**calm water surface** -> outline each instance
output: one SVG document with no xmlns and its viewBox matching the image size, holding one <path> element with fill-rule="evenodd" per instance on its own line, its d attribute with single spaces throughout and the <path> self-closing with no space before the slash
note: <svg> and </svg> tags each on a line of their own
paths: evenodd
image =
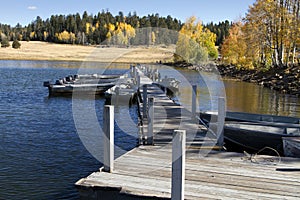
<svg viewBox="0 0 300 200">
<path fill-rule="evenodd" d="M 81 64 L 76 62 L 15 61 L 0 61 L 0 102 L 0 199 L 79 199 L 74 184 L 77 180 L 88 175 L 101 167 L 101 162 L 96 159 L 86 150 L 77 133 L 72 114 L 72 98 L 48 98 L 48 92 L 46 88 L 42 87 L 43 81 L 52 80 L 71 74 L 76 74 Z M 278 93 L 252 84 L 229 81 L 224 81 L 227 97 L 228 110 L 276 114 L 294 116 L 300 116 L 300 103 L 298 98 Z M 121 106 L 115 110 L 118 122 L 115 126 L 116 132 L 116 144 L 123 151 L 117 151 L 117 156 L 135 147 L 136 143 L 136 127 L 122 118 L 129 114 L 133 121 L 136 121 L 135 107 Z M 209 91 L 197 73 L 188 71 L 179 71 L 185 78 L 200 86 L 200 110 L 214 109 L 214 104 L 209 99 L 216 99 L 219 94 L 218 90 Z M 95 100 L 79 99 L 83 105 L 87 104 L 91 101 L 95 101 L 96 113 L 100 126 L 102 122 L 102 111 L 105 101 L 102 97 Z M 183 85 L 183 90 L 179 97 L 180 101 L 187 105 L 190 103 L 190 88 Z M 122 69 L 109 71 L 111 73 L 124 73 Z M 211 85 L 219 86 L 219 81 L 212 81 Z M 86 128 L 86 133 L 94 130 Z"/>
<path fill-rule="evenodd" d="M 198 72 L 183 70 L 179 70 L 189 82 L 183 80 L 181 87 L 181 94 L 179 94 L 180 101 L 188 108 L 191 104 L 191 84 L 197 84 L 198 88 L 198 94 L 200 94 L 200 98 L 198 100 L 199 104 L 199 108 L 201 111 L 210 110 L 217 110 L 217 100 L 219 96 L 226 95 L 227 105 L 227 110 L 232 111 L 256 113 L 290 116 L 300 117 L 300 98 L 286 94 L 282 94 L 278 92 L 255 84 L 231 80 L 223 80 L 221 83 L 217 77 L 211 77 L 211 74 L 203 73 L 199 74 Z M 201 77 L 205 77 L 205 75 L 209 77 L 205 83 Z M 224 85 L 225 91 L 223 91 L 222 83 Z M 212 89 L 208 89 L 208 85 L 212 87 Z"/>
<path fill-rule="evenodd" d="M 90 154 L 83 145 L 80 140 L 75 127 L 72 114 L 72 98 L 48 98 L 48 90 L 42 86 L 44 80 L 53 80 L 71 74 L 76 74 L 81 63 L 59 62 L 41 62 L 19 61 L 0 61 L 0 76 L 1 80 L 0 89 L 0 173 L 0 199 L 78 199 L 78 195 L 74 185 L 77 180 L 90 174 L 91 172 L 96 171 L 101 167 L 101 163 Z M 136 146 L 136 138 L 128 136 L 116 126 L 116 143 L 124 152 L 118 150 L 117 154 L 119 155 L 132 148 Z M 98 110 L 97 115 L 100 125 L 102 122 L 102 110 L 105 102 L 105 98 L 99 98 L 95 100 L 95 109 Z M 124 106 L 116 109 L 120 115 L 116 114 L 116 119 L 128 111 L 128 106 Z M 134 136 L 136 132 L 136 127 L 127 127 L 127 130 L 131 130 Z M 134 106 L 130 111 L 132 117 L 135 118 Z M 123 73 L 125 70 L 115 70 L 114 73 Z M 82 99 L 83 104 L 93 100 Z"/>
</svg>

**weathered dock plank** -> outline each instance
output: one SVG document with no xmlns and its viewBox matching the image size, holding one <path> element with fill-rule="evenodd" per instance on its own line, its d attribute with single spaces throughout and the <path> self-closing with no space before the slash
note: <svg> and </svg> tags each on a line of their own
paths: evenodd
<svg viewBox="0 0 300 200">
<path fill-rule="evenodd" d="M 276 168 L 291 166 L 296 167 L 300 165 L 286 163 L 282 163 L 278 165 L 269 165 L 257 164 L 242 160 L 243 154 L 223 153 L 219 153 L 205 157 L 199 157 L 199 153 L 187 151 L 186 164 L 186 181 L 185 188 L 186 194 L 185 199 L 200 199 L 202 198 L 221 199 L 295 199 L 300 198 L 299 188 L 300 186 L 300 172 L 286 173 L 276 171 Z M 124 197 L 128 194 L 129 196 L 134 195 L 142 199 L 154 196 L 158 198 L 170 198 L 171 186 L 171 148 L 167 146 L 163 148 L 158 146 L 141 146 L 119 158 L 115 162 L 115 170 L 113 174 L 101 172 L 96 172 L 85 179 L 80 180 L 77 184 L 92 188 L 95 186 L 112 189 L 119 189 Z"/>
</svg>

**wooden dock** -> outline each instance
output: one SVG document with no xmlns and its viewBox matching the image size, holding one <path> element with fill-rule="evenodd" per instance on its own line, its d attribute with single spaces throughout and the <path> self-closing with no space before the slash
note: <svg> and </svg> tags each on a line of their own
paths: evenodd
<svg viewBox="0 0 300 200">
<path fill-rule="evenodd" d="M 300 185 L 300 172 L 288 172 L 276 171 L 276 169 L 299 168 L 299 160 L 287 161 L 278 165 L 251 162 L 245 158 L 242 154 L 218 152 L 213 152 L 206 157 L 202 157 L 197 151 L 191 149 L 187 151 L 186 170 L 185 199 L 299 199 L 300 195 L 299 191 Z M 115 160 L 115 168 L 114 173 L 96 172 L 76 183 L 83 199 L 110 199 L 170 199 L 171 195 L 171 150 L 170 146 L 140 146 Z"/>
<path fill-rule="evenodd" d="M 102 170 L 93 173 L 89 176 L 80 180 L 76 183 L 81 199 L 171 199 L 172 151 L 172 137 L 174 130 L 186 130 L 186 140 L 185 185 L 184 187 L 185 193 L 184 199 L 300 199 L 300 159 L 283 159 L 278 163 L 278 158 L 267 156 L 263 156 L 249 157 L 249 155 L 219 151 L 210 151 L 215 148 L 216 140 L 213 136 L 206 135 L 202 127 L 197 124 L 188 110 L 170 100 L 163 91 L 153 84 L 147 77 L 140 76 L 140 84 L 148 84 L 147 91 L 147 97 L 154 97 L 153 145 L 142 145 L 132 150 L 114 161 L 114 168 L 111 174 Z M 142 142 L 147 140 L 149 135 L 149 125 L 148 118 L 142 118 L 143 124 L 140 131 Z M 140 110 L 143 111 L 142 102 L 139 103 Z M 141 86 L 139 90 L 142 94 Z"/>
</svg>

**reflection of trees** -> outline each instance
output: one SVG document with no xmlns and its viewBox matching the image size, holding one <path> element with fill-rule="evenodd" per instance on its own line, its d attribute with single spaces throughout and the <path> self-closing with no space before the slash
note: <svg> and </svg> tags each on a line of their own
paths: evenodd
<svg viewBox="0 0 300 200">
<path fill-rule="evenodd" d="M 227 104 L 228 110 L 234 111 L 238 111 L 256 113 L 270 114 L 279 115 L 296 115 L 300 116 L 299 111 L 299 107 L 297 111 L 297 106 L 300 102 L 299 99 L 291 97 L 291 96 L 279 93 L 275 91 L 265 88 L 249 83 L 230 81 L 224 81 L 226 90 L 227 100 Z"/>
</svg>

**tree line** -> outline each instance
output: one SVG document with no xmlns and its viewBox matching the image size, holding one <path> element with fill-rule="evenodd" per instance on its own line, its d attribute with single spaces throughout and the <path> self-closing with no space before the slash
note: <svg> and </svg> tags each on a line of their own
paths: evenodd
<svg viewBox="0 0 300 200">
<path fill-rule="evenodd" d="M 121 11 L 115 17 L 107 10 L 103 10 L 95 15 L 89 14 L 85 11 L 81 16 L 79 13 L 66 15 L 52 15 L 51 17 L 44 20 L 39 16 L 33 21 L 24 27 L 19 24 L 13 27 L 6 24 L 0 24 L 0 41 L 16 41 L 44 41 L 56 43 L 77 44 L 91 44 L 91 45 L 107 43 L 108 44 L 121 44 L 125 45 L 136 44 L 167 44 L 176 43 L 177 38 L 168 36 L 167 31 L 160 31 L 157 29 L 150 29 L 154 27 L 167 29 L 179 32 L 184 24 L 179 20 L 170 16 L 164 17 L 155 14 L 139 17 L 136 12 L 130 13 L 126 16 Z M 216 45 L 220 45 L 227 34 L 230 26 L 229 22 L 225 21 L 218 24 L 211 23 L 203 26 L 217 35 Z M 150 28 L 147 38 L 136 38 L 136 30 L 140 28 Z"/>
<path fill-rule="evenodd" d="M 243 20 L 234 24 L 231 28 L 228 36 L 223 43 L 221 51 L 223 57 L 223 61 L 227 64 L 233 64 L 239 67 L 262 69 L 267 70 L 273 67 L 277 67 L 281 68 L 296 64 L 297 61 L 299 65 L 300 53 L 300 0 L 257 0 L 251 7 Z"/>
<path fill-rule="evenodd" d="M 159 27 L 179 31 L 182 25 L 181 21 L 171 17 L 170 15 L 166 17 L 159 16 L 159 13 L 141 17 L 137 16 L 136 12 L 130 13 L 126 16 L 120 11 L 118 15 L 114 16 L 108 11 L 103 11 L 95 15 L 89 14 L 85 11 L 81 17 L 80 13 L 67 15 L 52 15 L 49 19 L 44 20 L 39 16 L 32 22 L 23 28 L 19 23 L 14 27 L 4 24 L 0 24 L 1 40 L 5 38 L 10 41 L 16 40 L 23 41 L 21 40 L 32 41 L 44 41 L 58 43 L 81 44 L 100 44 L 115 34 L 119 34 L 120 31 L 127 31 L 129 39 L 133 36 L 133 30 L 138 28 L 153 27 Z"/>
</svg>

